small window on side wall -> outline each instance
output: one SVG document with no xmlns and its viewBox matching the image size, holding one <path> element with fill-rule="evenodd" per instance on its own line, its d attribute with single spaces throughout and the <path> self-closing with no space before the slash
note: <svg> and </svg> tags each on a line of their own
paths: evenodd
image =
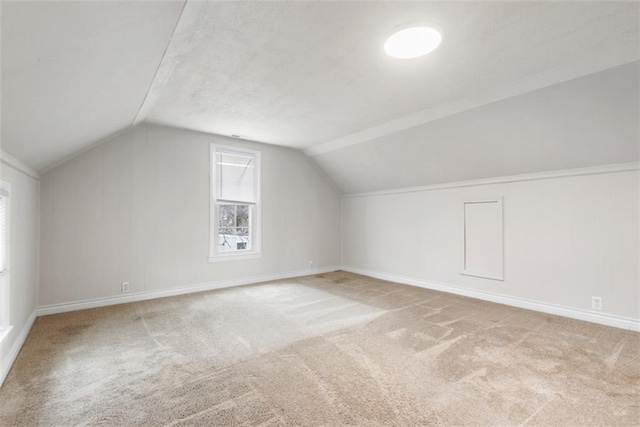
<svg viewBox="0 0 640 427">
<path fill-rule="evenodd" d="M 257 258 L 261 256 L 260 227 L 261 223 L 260 184 L 261 154 L 257 151 L 240 149 L 233 147 L 211 145 L 211 232 L 209 261 L 213 262 Z"/>
</svg>

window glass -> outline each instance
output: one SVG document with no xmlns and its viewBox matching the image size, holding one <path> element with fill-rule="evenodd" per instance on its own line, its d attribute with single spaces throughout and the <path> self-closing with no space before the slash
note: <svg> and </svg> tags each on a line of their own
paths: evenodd
<svg viewBox="0 0 640 427">
<path fill-rule="evenodd" d="M 244 204 L 219 204 L 218 244 L 218 251 L 222 252 L 251 250 L 250 224 L 250 218 L 251 206 Z"/>
</svg>

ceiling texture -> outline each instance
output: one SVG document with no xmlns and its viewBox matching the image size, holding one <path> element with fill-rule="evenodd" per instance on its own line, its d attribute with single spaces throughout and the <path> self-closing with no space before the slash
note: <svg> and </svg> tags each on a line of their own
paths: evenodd
<svg viewBox="0 0 640 427">
<path fill-rule="evenodd" d="M 538 140 L 530 135 L 511 142 L 512 157 L 504 156 L 505 165 L 476 165 L 467 173 L 433 170 L 427 174 L 414 159 L 422 157 L 430 166 L 455 161 L 455 153 L 504 149 L 493 141 L 493 128 L 485 126 L 482 140 L 476 139 L 470 126 L 465 135 L 456 124 L 455 135 L 439 130 L 460 116 L 478 124 L 510 110 L 509 100 L 545 88 L 551 91 L 531 99 L 544 110 L 544 95 L 558 100 L 554 111 L 559 114 L 578 108 L 575 117 L 588 121 L 602 110 L 579 107 L 585 102 L 605 102 L 637 109 L 637 85 L 633 94 L 614 79 L 598 76 L 601 71 L 624 66 L 613 73 L 633 85 L 640 53 L 638 25 L 640 4 L 633 2 L 203 2 L 190 0 L 186 2 L 42 2 L 2 3 L 2 148 L 36 169 L 44 170 L 95 143 L 142 121 L 225 135 L 301 149 L 314 158 L 344 192 L 367 191 L 449 181 L 581 166 L 612 161 L 633 161 L 627 127 L 617 133 L 627 139 L 589 142 L 593 156 L 571 162 L 575 144 L 556 151 L 558 140 L 577 136 L 564 134 L 538 147 L 540 153 L 531 161 L 517 161 L 518 148 L 527 152 Z M 442 29 L 443 43 L 434 53 L 412 60 L 387 58 L 381 46 L 394 28 L 412 21 L 430 21 Z M 540 130 L 546 141 L 562 128 L 560 117 L 547 115 L 544 123 L 529 120 L 527 130 Z M 404 172 L 406 179 L 390 178 L 404 164 L 385 161 L 403 156 L 417 173 Z M 595 157 L 604 152 L 597 144 L 619 144 L 613 156 Z M 571 87 L 553 89 L 554 85 L 576 79 Z M 579 78 L 589 75 L 597 76 L 583 83 Z M 523 119 L 512 115 L 504 122 Z M 495 138 L 513 138 L 503 133 Z"/>
</svg>

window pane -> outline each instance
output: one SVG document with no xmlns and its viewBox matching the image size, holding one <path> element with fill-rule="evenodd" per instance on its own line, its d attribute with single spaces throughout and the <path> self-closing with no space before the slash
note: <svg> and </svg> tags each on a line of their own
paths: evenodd
<svg viewBox="0 0 640 427">
<path fill-rule="evenodd" d="M 231 227 L 235 227 L 235 217 L 236 205 L 220 205 L 219 226 L 220 228 Z"/>
<path fill-rule="evenodd" d="M 223 252 L 246 250 L 252 249 L 249 234 L 249 227 L 242 227 L 240 228 L 220 228 L 219 232 L 218 251 Z"/>
<path fill-rule="evenodd" d="M 227 228 L 220 228 L 219 233 L 219 241 L 218 245 L 219 247 L 219 251 L 232 251 L 236 250 L 236 244 L 235 229 Z"/>
<path fill-rule="evenodd" d="M 236 250 L 246 250 L 251 249 L 249 234 L 249 228 L 238 228 L 234 231 L 236 231 Z"/>
<path fill-rule="evenodd" d="M 250 206 L 248 205 L 237 205 L 237 209 L 236 226 L 239 227 L 249 227 L 249 214 Z"/>
<path fill-rule="evenodd" d="M 225 152 L 217 152 L 216 160 L 218 171 L 219 185 L 219 199 L 234 200 L 246 202 L 255 202 L 255 156 Z"/>
</svg>

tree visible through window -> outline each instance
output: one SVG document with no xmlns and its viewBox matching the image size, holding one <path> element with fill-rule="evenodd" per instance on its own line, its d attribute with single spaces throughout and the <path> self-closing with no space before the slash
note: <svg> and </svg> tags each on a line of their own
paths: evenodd
<svg viewBox="0 0 640 427">
<path fill-rule="evenodd" d="M 219 204 L 219 224 L 218 228 L 219 242 L 219 251 L 224 252 L 228 251 L 247 250 L 251 250 L 250 239 L 250 205 L 230 204 Z"/>
</svg>

